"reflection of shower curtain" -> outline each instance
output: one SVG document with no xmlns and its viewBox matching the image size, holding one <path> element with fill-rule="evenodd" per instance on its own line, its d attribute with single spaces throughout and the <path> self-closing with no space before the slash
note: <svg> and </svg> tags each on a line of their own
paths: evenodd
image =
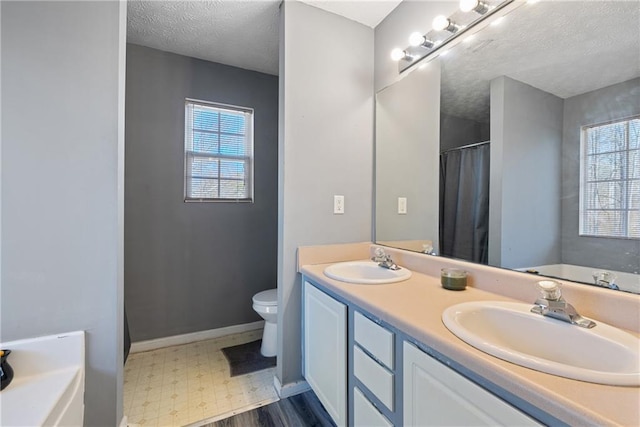
<svg viewBox="0 0 640 427">
<path fill-rule="evenodd" d="M 126 312 L 126 307 L 124 310 L 124 362 L 126 363 L 129 353 L 131 345 L 131 341 L 129 328 L 127 315 Z"/>
<path fill-rule="evenodd" d="M 487 142 L 465 148 L 455 149 L 442 153 L 440 157 L 440 251 L 443 256 L 451 257 L 486 264 L 488 264 L 489 183 L 490 146 Z"/>
</svg>

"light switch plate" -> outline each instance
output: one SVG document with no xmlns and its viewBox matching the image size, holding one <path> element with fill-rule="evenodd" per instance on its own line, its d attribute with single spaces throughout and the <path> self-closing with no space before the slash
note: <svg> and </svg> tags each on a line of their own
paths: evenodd
<svg viewBox="0 0 640 427">
<path fill-rule="evenodd" d="M 334 208 L 333 213 L 336 214 L 344 214 L 345 209 L 344 200 L 344 196 L 342 195 L 334 195 Z"/>
<path fill-rule="evenodd" d="M 407 198 L 405 197 L 399 197 L 398 200 L 398 214 L 407 214 Z"/>
</svg>

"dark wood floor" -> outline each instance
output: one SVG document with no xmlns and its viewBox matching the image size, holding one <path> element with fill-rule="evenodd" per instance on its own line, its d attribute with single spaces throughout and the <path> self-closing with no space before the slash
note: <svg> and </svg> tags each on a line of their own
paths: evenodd
<svg viewBox="0 0 640 427">
<path fill-rule="evenodd" d="M 203 427 L 316 427 L 335 427 L 335 425 L 326 411 L 312 391 L 310 391 L 237 415 L 202 426 Z"/>
</svg>

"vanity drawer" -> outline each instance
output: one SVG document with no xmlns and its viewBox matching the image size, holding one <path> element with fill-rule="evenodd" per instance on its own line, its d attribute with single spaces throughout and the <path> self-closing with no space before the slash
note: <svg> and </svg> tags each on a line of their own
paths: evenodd
<svg viewBox="0 0 640 427">
<path fill-rule="evenodd" d="M 367 387 L 389 410 L 394 411 L 394 375 L 377 362 L 370 357 L 357 346 L 354 346 L 354 376 Z"/>
<path fill-rule="evenodd" d="M 388 330 L 372 321 L 356 311 L 354 314 L 354 337 L 356 342 L 370 353 L 378 360 L 392 370 L 394 369 L 394 334 Z"/>
<path fill-rule="evenodd" d="M 357 427 L 361 426 L 372 427 L 393 427 L 393 424 L 382 414 L 371 404 L 357 387 L 354 390 L 354 426 Z"/>
</svg>

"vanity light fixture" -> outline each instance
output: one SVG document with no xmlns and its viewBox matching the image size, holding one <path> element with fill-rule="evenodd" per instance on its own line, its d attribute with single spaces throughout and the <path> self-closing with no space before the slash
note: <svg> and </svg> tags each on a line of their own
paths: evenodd
<svg viewBox="0 0 640 427">
<path fill-rule="evenodd" d="M 448 18 L 443 15 L 439 15 L 434 18 L 432 24 L 433 30 L 440 31 L 444 30 L 454 34 L 459 31 L 461 27 L 453 22 Z"/>
<path fill-rule="evenodd" d="M 435 42 L 431 40 L 427 39 L 427 37 L 418 32 L 413 32 L 409 37 L 409 45 L 415 47 L 420 46 L 429 49 L 434 48 Z"/>
<path fill-rule="evenodd" d="M 426 32 L 418 31 L 411 34 L 409 38 L 409 45 L 403 49 L 397 48 L 391 52 L 391 58 L 398 63 L 398 69 L 401 73 L 423 61 L 427 61 L 440 55 L 443 49 L 449 50 L 463 39 L 462 35 L 467 33 L 471 28 L 476 27 L 473 33 L 487 25 L 490 17 L 494 17 L 498 14 L 503 15 L 520 6 L 525 0 L 518 1 L 512 0 L 458 0 L 460 8 L 450 16 L 440 15 L 435 18 L 432 23 L 432 29 Z"/>
<path fill-rule="evenodd" d="M 481 15 L 483 15 L 489 11 L 489 6 L 485 3 L 479 0 L 460 0 L 459 5 L 461 11 L 465 12 L 469 12 L 474 11 Z"/>
</svg>

